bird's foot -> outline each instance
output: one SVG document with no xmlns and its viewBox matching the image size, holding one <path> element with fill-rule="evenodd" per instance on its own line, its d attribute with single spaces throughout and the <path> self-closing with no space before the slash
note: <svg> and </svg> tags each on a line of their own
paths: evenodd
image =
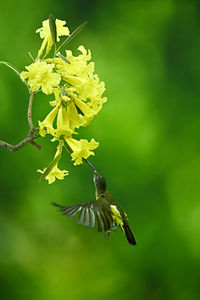
<svg viewBox="0 0 200 300">
<path fill-rule="evenodd" d="M 109 228 L 111 229 L 109 229 L 105 232 L 104 233 L 105 238 L 108 239 L 110 234 L 110 233 L 115 232 L 115 230 L 120 226 L 118 225 L 114 225 Z"/>
</svg>

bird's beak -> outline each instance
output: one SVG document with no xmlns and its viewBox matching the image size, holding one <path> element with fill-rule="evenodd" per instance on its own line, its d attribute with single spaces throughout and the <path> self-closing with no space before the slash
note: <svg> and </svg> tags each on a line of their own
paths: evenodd
<svg viewBox="0 0 200 300">
<path fill-rule="evenodd" d="M 89 165 L 92 170 L 95 176 L 97 173 L 97 172 L 93 166 L 88 160 L 83 158 L 84 161 Z"/>
</svg>

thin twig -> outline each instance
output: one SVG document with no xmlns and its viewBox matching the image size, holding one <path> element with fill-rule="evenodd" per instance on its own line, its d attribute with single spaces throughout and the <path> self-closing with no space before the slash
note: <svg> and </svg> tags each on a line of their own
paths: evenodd
<svg viewBox="0 0 200 300">
<path fill-rule="evenodd" d="M 12 152 L 14 152 L 22 148 L 25 144 L 34 142 L 33 140 L 41 136 L 39 135 L 41 134 L 37 134 L 37 135 L 30 137 L 28 137 L 21 141 L 21 142 L 14 146 L 8 143 L 1 140 L 0 141 L 0 147 L 1 147 L 5 148 L 11 151 Z M 41 148 L 41 146 L 37 144 L 36 144 L 39 149 Z"/>
<path fill-rule="evenodd" d="M 8 67 L 14 71 L 22 81 L 27 87 L 29 91 L 30 94 L 30 91 L 29 86 L 26 80 L 24 82 L 22 79 L 20 75 L 20 71 L 15 67 L 11 64 L 7 62 L 1 61 L 0 60 L 0 64 L 6 65 Z"/>
<path fill-rule="evenodd" d="M 25 145 L 28 143 L 30 143 L 36 147 L 36 148 L 41 149 L 41 145 L 35 143 L 34 139 L 40 137 L 40 134 L 38 134 L 34 136 L 33 134 L 34 132 L 39 130 L 39 128 L 35 128 L 33 124 L 32 117 L 32 108 L 34 96 L 34 93 L 31 93 L 29 100 L 27 116 L 30 130 L 29 129 L 28 137 L 21 141 L 21 142 L 14 146 L 4 141 L 0 140 L 0 147 L 6 148 L 12 152 L 14 152 L 20 149 Z"/>
<path fill-rule="evenodd" d="M 27 115 L 29 126 L 30 127 L 29 136 L 31 136 L 32 132 L 33 134 L 34 126 L 32 120 L 32 106 L 34 97 L 34 93 L 31 93 L 29 100 L 28 110 Z"/>
<path fill-rule="evenodd" d="M 41 149 L 41 145 L 38 144 L 32 140 L 30 143 L 34 146 L 40 150 Z M 38 136 L 40 137 L 39 133 Z"/>
</svg>

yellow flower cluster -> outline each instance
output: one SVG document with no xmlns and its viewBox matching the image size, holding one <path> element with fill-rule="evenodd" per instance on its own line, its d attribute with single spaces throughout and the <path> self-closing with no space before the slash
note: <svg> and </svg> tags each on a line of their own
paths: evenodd
<svg viewBox="0 0 200 300">
<path fill-rule="evenodd" d="M 54 100 L 49 102 L 53 108 L 42 122 L 39 121 L 40 135 L 44 137 L 47 133 L 53 136 L 52 141 L 58 141 L 59 143 L 55 157 L 61 154 L 63 145 L 70 151 L 74 165 L 78 165 L 82 163 L 82 158 L 87 159 L 90 155 L 94 155 L 93 150 L 98 147 L 98 143 L 92 138 L 90 142 L 84 139 L 77 140 L 73 138 L 73 134 L 77 134 L 76 130 L 81 126 L 87 126 L 98 112 L 101 110 L 102 106 L 107 100 L 103 95 L 105 89 L 104 82 L 100 81 L 98 75 L 94 74 L 94 63 L 90 62 L 91 56 L 90 50 L 87 51 L 83 46 L 79 46 L 80 55 L 74 56 L 70 50 L 66 50 L 66 58 L 61 55 L 59 57 L 45 58 L 47 54 L 49 54 L 53 45 L 53 42 L 49 25 L 49 20 L 43 21 L 43 27 L 37 30 L 43 40 L 37 59 L 30 65 L 25 68 L 28 70 L 21 73 L 22 80 L 27 80 L 30 89 L 33 93 L 40 90 L 45 94 L 54 94 Z M 69 172 L 60 170 L 57 163 L 50 171 L 50 173 L 45 177 L 49 183 L 54 182 L 56 178 L 63 179 Z M 65 26 L 65 21 L 56 20 L 57 41 L 59 41 L 59 37 L 63 35 L 69 35 L 69 29 Z M 40 58 L 43 53 L 46 47 L 45 57 L 41 60 Z M 44 173 L 46 169 L 42 171 L 40 169 L 39 172 Z"/>
</svg>

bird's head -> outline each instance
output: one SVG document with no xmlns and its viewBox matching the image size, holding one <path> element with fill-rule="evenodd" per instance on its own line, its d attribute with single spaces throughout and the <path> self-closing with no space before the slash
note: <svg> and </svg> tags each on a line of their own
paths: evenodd
<svg viewBox="0 0 200 300">
<path fill-rule="evenodd" d="M 98 194 L 101 193 L 105 192 L 106 190 L 106 183 L 104 177 L 100 174 L 95 171 L 94 172 L 94 181 L 96 188 L 96 190 Z"/>
<path fill-rule="evenodd" d="M 96 193 L 98 194 L 102 193 L 106 191 L 106 183 L 104 177 L 98 173 L 90 162 L 86 159 L 83 160 L 89 165 L 92 170 L 94 175 L 93 180 L 94 178 L 94 182 L 96 189 Z"/>
</svg>

